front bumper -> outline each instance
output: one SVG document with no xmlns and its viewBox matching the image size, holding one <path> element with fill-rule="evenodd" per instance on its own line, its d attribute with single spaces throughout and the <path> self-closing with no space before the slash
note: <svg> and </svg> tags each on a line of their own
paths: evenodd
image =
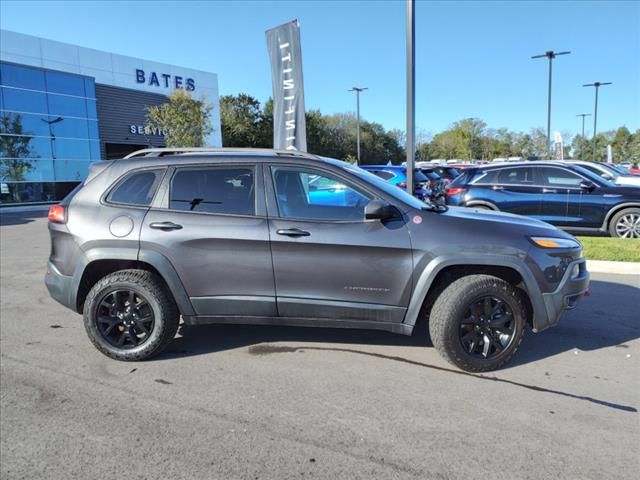
<svg viewBox="0 0 640 480">
<path fill-rule="evenodd" d="M 557 325 L 565 311 L 575 308 L 577 302 L 588 290 L 590 278 L 588 271 L 586 269 L 586 258 L 581 258 L 570 263 L 567 268 L 563 277 L 555 291 L 542 294 L 546 317 L 546 322 L 535 322 L 534 329 L 536 332 Z"/>
<path fill-rule="evenodd" d="M 71 298 L 73 276 L 66 276 L 60 273 L 60 272 L 50 260 L 47 265 L 47 268 L 45 276 L 45 284 L 49 292 L 50 296 L 64 306 L 69 308 L 75 311 L 75 307 Z"/>
</svg>

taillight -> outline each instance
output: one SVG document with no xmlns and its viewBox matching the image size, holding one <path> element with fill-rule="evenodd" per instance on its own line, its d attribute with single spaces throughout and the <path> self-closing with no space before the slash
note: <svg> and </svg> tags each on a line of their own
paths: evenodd
<svg viewBox="0 0 640 480">
<path fill-rule="evenodd" d="M 61 205 L 54 205 L 50 207 L 48 215 L 48 220 L 55 223 L 66 223 L 66 216 L 65 207 Z"/>
<path fill-rule="evenodd" d="M 461 194 L 466 192 L 467 190 L 466 188 L 456 187 L 450 187 L 445 190 L 446 195 L 451 196 Z"/>
</svg>

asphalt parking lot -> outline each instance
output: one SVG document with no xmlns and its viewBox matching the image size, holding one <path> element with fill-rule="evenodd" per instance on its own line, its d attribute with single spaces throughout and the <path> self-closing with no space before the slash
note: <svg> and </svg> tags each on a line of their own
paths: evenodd
<svg viewBox="0 0 640 480">
<path fill-rule="evenodd" d="M 635 478 L 640 467 L 640 313 L 640 276 L 593 274 L 592 295 L 566 315 L 559 327 L 539 334 L 527 333 L 519 353 L 507 369 L 484 375 L 465 374 L 446 364 L 432 348 L 423 330 L 411 338 L 380 332 L 249 326 L 211 326 L 183 329 L 165 354 L 151 362 L 121 363 L 102 356 L 87 340 L 80 317 L 51 300 L 42 281 L 49 247 L 46 219 L 27 214 L 4 214 L 0 228 L 1 255 L 0 324 L 0 476 L 4 479 L 82 479 L 141 478 L 201 479 L 370 478 L 612 479 Z"/>
</svg>

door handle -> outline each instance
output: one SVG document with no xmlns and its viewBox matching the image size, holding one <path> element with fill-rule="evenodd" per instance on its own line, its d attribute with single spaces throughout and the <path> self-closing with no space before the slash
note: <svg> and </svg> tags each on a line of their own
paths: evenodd
<svg viewBox="0 0 640 480">
<path fill-rule="evenodd" d="M 543 188 L 542 191 L 544 193 L 557 193 L 557 190 L 555 189 L 551 189 Z"/>
<path fill-rule="evenodd" d="M 279 229 L 275 232 L 279 235 L 294 237 L 297 237 L 310 236 L 310 233 L 296 228 L 291 228 L 293 229 Z"/>
<path fill-rule="evenodd" d="M 504 187 L 500 186 L 494 186 L 491 188 L 495 191 L 503 191 L 504 189 Z"/>
<path fill-rule="evenodd" d="M 172 222 L 166 221 L 164 222 L 153 222 L 149 224 L 149 228 L 156 229 L 165 231 L 174 230 L 179 230 L 183 228 L 182 225 L 176 224 Z"/>
</svg>

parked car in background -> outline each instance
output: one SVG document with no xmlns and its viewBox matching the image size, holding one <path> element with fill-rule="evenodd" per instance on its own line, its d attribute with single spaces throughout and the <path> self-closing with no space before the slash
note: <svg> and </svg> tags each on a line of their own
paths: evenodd
<svg viewBox="0 0 640 480">
<path fill-rule="evenodd" d="M 407 170 L 405 166 L 391 165 L 361 165 L 360 168 L 370 172 L 388 182 L 401 188 L 406 190 L 407 184 Z M 428 177 L 421 172 L 419 168 L 414 168 L 414 173 L 413 177 L 414 183 L 414 188 L 413 195 L 422 200 L 429 197 L 428 185 L 429 181 Z"/>
<path fill-rule="evenodd" d="M 640 176 L 635 175 L 620 167 L 617 167 L 611 164 L 598 162 L 576 161 L 565 161 L 572 165 L 577 165 L 609 181 L 611 181 L 617 185 L 623 185 L 640 186 Z"/>
<path fill-rule="evenodd" d="M 147 149 L 123 159 L 93 163 L 87 180 L 48 212 L 51 249 L 44 280 L 51 296 L 74 312 L 82 313 L 87 336 L 99 351 L 113 359 L 136 362 L 157 356 L 174 338 L 182 318 L 185 325 L 218 324 L 286 325 L 375 329 L 411 336 L 419 319 L 428 324 L 430 340 L 445 359 L 463 370 L 477 372 L 497 369 L 514 357 L 528 325 L 535 333 L 557 325 L 565 311 L 573 309 L 588 290 L 589 278 L 581 245 L 574 237 L 544 222 L 493 212 L 441 208 L 422 202 L 368 172 L 347 163 L 300 152 L 283 151 L 182 149 Z M 344 204 L 317 204 L 311 199 L 312 185 L 342 185 L 341 191 L 353 191 Z"/>
<path fill-rule="evenodd" d="M 418 162 L 417 166 L 424 174 L 430 173 L 434 173 L 438 175 L 442 180 L 446 184 L 447 184 L 454 180 L 460 173 L 458 169 L 454 167 L 447 165 L 432 165 L 425 162 Z"/>
<path fill-rule="evenodd" d="M 539 161 L 474 167 L 467 169 L 446 188 L 447 205 L 471 207 L 482 209 L 497 210 L 536 218 L 570 231 L 578 231 L 607 233 L 612 237 L 640 238 L 640 188 L 629 186 L 619 186 L 577 165 L 560 162 Z"/>
</svg>

